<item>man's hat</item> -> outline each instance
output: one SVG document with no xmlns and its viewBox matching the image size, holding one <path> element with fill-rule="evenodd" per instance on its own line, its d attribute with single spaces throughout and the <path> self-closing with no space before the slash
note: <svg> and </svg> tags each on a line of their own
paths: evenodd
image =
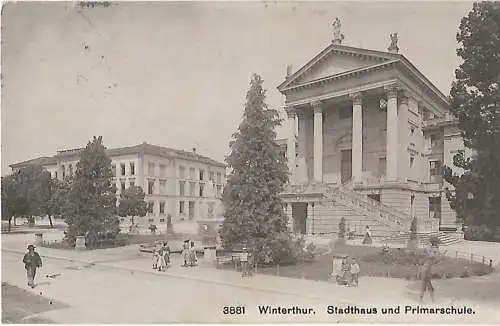
<svg viewBox="0 0 500 326">
<path fill-rule="evenodd" d="M 188 240 L 185 240 L 184 243 L 189 242 L 190 242 L 189 238 Z"/>
<path fill-rule="evenodd" d="M 28 245 L 27 249 L 29 250 L 30 249 L 35 249 L 36 248 L 33 244 L 29 244 L 31 245 Z"/>
</svg>

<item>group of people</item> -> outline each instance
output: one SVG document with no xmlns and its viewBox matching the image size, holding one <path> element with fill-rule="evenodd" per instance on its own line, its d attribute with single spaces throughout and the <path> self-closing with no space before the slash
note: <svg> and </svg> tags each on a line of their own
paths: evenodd
<svg viewBox="0 0 500 326">
<path fill-rule="evenodd" d="M 198 265 L 198 259 L 196 253 L 195 245 L 194 241 L 189 240 L 185 240 L 182 249 L 183 265 L 181 266 L 186 267 L 193 267 Z"/>
<path fill-rule="evenodd" d="M 340 267 L 335 276 L 337 284 L 341 285 L 352 286 L 359 286 L 359 278 L 360 268 L 357 262 L 356 258 L 351 258 L 351 262 L 349 263 L 347 258 L 343 258 Z"/>
<path fill-rule="evenodd" d="M 168 242 L 163 242 L 162 246 L 158 249 L 153 249 L 152 264 L 153 269 L 160 271 L 165 271 L 170 265 L 170 257 L 171 251 Z M 192 267 L 198 265 L 198 259 L 196 253 L 195 245 L 194 241 L 189 240 L 185 240 L 182 247 L 183 267 Z"/>
<path fill-rule="evenodd" d="M 165 241 L 159 249 L 154 249 L 153 252 L 153 269 L 164 272 L 169 267 L 170 263 L 170 247 L 168 246 L 168 242 Z"/>
</svg>

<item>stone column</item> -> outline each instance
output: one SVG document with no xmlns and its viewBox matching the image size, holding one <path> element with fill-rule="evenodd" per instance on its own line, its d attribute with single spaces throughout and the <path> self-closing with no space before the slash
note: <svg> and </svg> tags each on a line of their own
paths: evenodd
<svg viewBox="0 0 500 326">
<path fill-rule="evenodd" d="M 286 205 L 286 209 L 285 207 L 286 212 L 285 212 L 288 218 L 288 221 L 287 226 L 290 232 L 292 232 L 294 231 L 294 227 L 292 211 L 292 204 L 291 202 L 287 202 Z"/>
<path fill-rule="evenodd" d="M 408 113 L 408 97 L 404 93 L 399 102 L 398 119 L 399 126 L 398 129 L 398 143 L 400 146 L 399 158 L 398 177 L 404 182 L 406 182 L 406 179 L 410 178 L 409 171 L 409 156 L 408 152 L 409 138 Z"/>
<path fill-rule="evenodd" d="M 313 106 L 314 112 L 314 131 L 313 129 L 314 137 L 314 145 L 313 149 L 314 165 L 314 183 L 322 183 L 323 179 L 323 129 L 322 131 L 323 120 L 321 102 L 317 101 L 310 104 Z"/>
<path fill-rule="evenodd" d="M 388 181 L 397 181 L 398 177 L 398 127 L 397 88 L 393 87 L 388 87 L 390 88 L 386 88 L 387 98 L 387 126 L 386 149 L 386 175 Z"/>
<path fill-rule="evenodd" d="M 293 177 L 296 165 L 296 134 L 295 136 L 296 128 L 296 110 L 292 107 L 286 107 L 285 109 L 287 113 L 289 126 L 289 133 L 287 141 L 287 155 L 288 165 L 289 171 L 291 175 L 290 179 L 290 183 L 293 183 L 294 179 Z"/>
<path fill-rule="evenodd" d="M 362 98 L 361 93 L 355 93 L 350 95 L 353 102 L 353 109 L 352 132 L 352 180 L 356 183 L 362 183 L 362 163 L 363 141 L 362 102 Z"/>
<path fill-rule="evenodd" d="M 306 235 L 312 235 L 313 232 L 315 232 L 315 227 L 314 223 L 317 221 L 314 221 L 315 214 L 314 207 L 315 206 L 313 203 L 309 202 L 307 204 L 307 209 L 306 228 Z"/>
</svg>

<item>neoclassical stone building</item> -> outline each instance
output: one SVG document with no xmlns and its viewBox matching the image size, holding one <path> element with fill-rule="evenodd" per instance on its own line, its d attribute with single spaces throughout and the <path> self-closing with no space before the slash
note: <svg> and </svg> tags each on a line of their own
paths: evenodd
<svg viewBox="0 0 500 326">
<path fill-rule="evenodd" d="M 368 225 L 374 237 L 408 231 L 413 215 L 418 217 L 420 233 L 456 228 L 455 215 L 445 196 L 442 169 L 444 165 L 452 166 L 453 155 L 464 147 L 456 121 L 449 112 L 447 99 L 405 56 L 398 54 L 397 34 L 391 35 L 391 42 L 387 53 L 341 45 L 343 37 L 337 28 L 332 43 L 292 75 L 289 68 L 286 79 L 277 89 L 285 96 L 285 108 L 288 115 L 289 133 L 286 143 L 286 154 L 292 175 L 290 185 L 284 194 L 291 225 L 295 232 L 306 234 L 322 234 L 337 233 L 339 220 L 345 216 L 349 230 L 362 234 Z"/>
</svg>

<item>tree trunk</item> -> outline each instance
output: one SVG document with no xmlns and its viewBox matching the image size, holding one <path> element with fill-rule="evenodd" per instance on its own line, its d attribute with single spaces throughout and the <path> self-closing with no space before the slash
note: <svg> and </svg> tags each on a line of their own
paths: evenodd
<svg viewBox="0 0 500 326">
<path fill-rule="evenodd" d="M 12 231 L 11 230 L 11 225 L 12 217 L 10 217 L 8 221 L 8 232 Z"/>
<path fill-rule="evenodd" d="M 13 217 L 14 221 L 14 226 L 16 226 L 16 216 Z"/>
<path fill-rule="evenodd" d="M 49 213 L 48 217 L 51 229 L 52 228 L 54 228 L 53 221 L 52 222 L 52 217 Z"/>
</svg>

